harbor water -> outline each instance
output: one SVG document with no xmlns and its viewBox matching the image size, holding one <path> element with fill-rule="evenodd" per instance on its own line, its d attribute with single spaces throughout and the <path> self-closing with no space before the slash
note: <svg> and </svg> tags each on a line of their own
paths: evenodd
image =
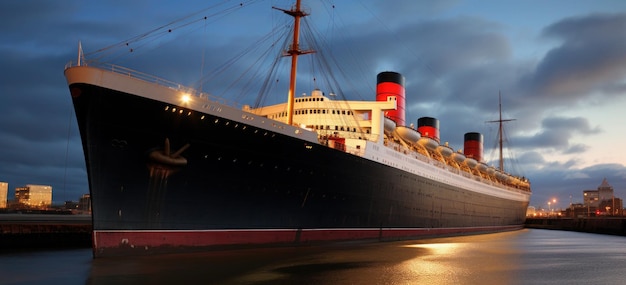
<svg viewBox="0 0 626 285">
<path fill-rule="evenodd" d="M 575 232 L 534 229 L 525 229 L 519 231 L 471 236 L 439 238 L 397 242 L 358 244 L 337 244 L 329 246 L 314 246 L 290 248 L 271 248 L 134 257 L 93 259 L 90 248 L 54 250 L 25 251 L 0 253 L 0 284 L 621 284 L 626 277 L 626 237 Z"/>
</svg>

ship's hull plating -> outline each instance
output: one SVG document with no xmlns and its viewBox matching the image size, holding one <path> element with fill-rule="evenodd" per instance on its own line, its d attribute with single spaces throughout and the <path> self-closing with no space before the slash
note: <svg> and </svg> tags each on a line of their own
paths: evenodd
<svg viewBox="0 0 626 285">
<path fill-rule="evenodd" d="M 425 236 L 450 235 L 518 229 L 522 226 L 528 201 L 499 198 L 448 185 L 357 156 L 242 123 L 89 84 L 74 83 L 70 86 L 86 157 L 93 211 L 94 255 L 146 253 L 209 247 L 304 243 L 322 241 L 360 239 L 404 239 Z M 164 152 L 167 138 L 172 154 L 183 147 L 182 160 L 163 164 L 150 155 Z"/>
</svg>

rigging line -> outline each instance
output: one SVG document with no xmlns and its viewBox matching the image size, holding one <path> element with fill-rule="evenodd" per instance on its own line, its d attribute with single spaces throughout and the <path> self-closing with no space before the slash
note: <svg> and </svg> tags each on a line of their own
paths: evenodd
<svg viewBox="0 0 626 285">
<path fill-rule="evenodd" d="M 203 78 L 204 66 L 205 66 L 205 62 L 206 46 L 208 45 L 203 45 L 201 56 L 200 74 L 200 78 Z M 203 83 L 201 80 L 198 90 L 200 90 L 201 93 L 203 89 Z M 206 35 L 207 29 L 207 23 L 205 22 L 203 34 Z M 206 37 L 207 39 L 209 38 L 207 37 Z"/>
<path fill-rule="evenodd" d="M 337 43 L 329 44 L 330 41 L 327 33 L 321 33 L 313 28 L 310 29 L 316 33 L 315 42 L 321 42 L 320 46 L 324 46 L 324 48 L 320 48 L 320 53 L 329 54 L 329 56 L 322 56 L 325 58 L 330 58 L 345 79 L 351 78 L 354 79 L 355 74 L 361 77 L 361 80 L 345 80 L 353 87 L 352 89 L 356 91 L 360 89 L 355 84 L 355 82 L 372 82 L 369 79 L 370 70 L 375 69 L 372 67 L 363 66 L 367 63 L 361 59 L 356 57 L 356 53 L 352 51 L 361 47 L 358 45 L 348 47 L 344 46 L 346 50 L 346 55 L 350 56 L 350 60 L 343 60 L 344 62 L 355 63 L 354 68 L 361 72 L 351 72 L 348 78 L 346 70 L 349 66 L 345 64 L 339 64 L 339 62 L 335 56 L 337 48 Z M 337 29 L 336 30 L 342 34 L 344 38 L 349 38 L 345 35 L 347 29 Z M 341 17 L 337 17 L 338 21 L 333 20 L 333 23 L 341 22 L 344 27 L 346 26 Z M 368 98 L 359 92 L 354 93 L 361 99 Z M 373 88 L 369 84 L 365 84 L 365 86 L 369 86 L 370 91 L 374 92 Z M 335 31 L 336 23 L 332 26 L 334 31 Z M 349 57 L 345 56 L 343 57 L 347 58 Z"/>
<path fill-rule="evenodd" d="M 176 23 L 184 20 L 190 17 L 199 13 L 201 12 L 197 12 L 192 14 L 191 14 L 175 20 L 164 25 L 158 27 L 151 30 L 130 38 L 130 39 L 125 40 L 106 47 L 99 49 L 92 53 L 97 53 L 117 46 L 122 45 L 128 45 L 129 42 L 133 42 L 146 37 L 149 35 L 166 27 L 172 25 Z M 202 11 L 202 12 L 213 8 L 221 5 L 223 4 L 217 4 L 215 5 L 210 7 L 200 11 Z"/>
<path fill-rule="evenodd" d="M 109 61 L 113 61 L 129 53 L 134 53 L 138 50 L 159 39 L 175 31 L 177 31 L 185 27 L 198 22 L 203 21 L 206 23 L 207 17 L 203 17 L 188 23 L 165 30 L 152 33 L 151 35 L 134 41 L 126 41 L 125 46 L 130 48 L 122 51 L 116 56 L 110 59 Z M 87 55 L 101 54 L 100 56 L 92 59 L 92 60 L 101 60 L 107 56 L 115 53 L 116 51 L 111 47 L 92 52 Z M 134 46 L 129 44 L 132 43 L 137 42 L 140 40 L 144 43 Z M 155 47 L 158 48 L 166 44 L 165 42 Z M 191 30 L 186 33 L 189 34 L 195 30 Z"/>
<path fill-rule="evenodd" d="M 319 41 L 317 37 L 313 35 L 311 26 L 305 20 L 305 26 L 311 29 L 311 33 L 305 33 L 305 37 L 316 43 L 315 46 L 318 47 L 319 45 L 319 50 L 317 58 L 320 65 L 323 69 L 328 71 L 327 73 L 323 73 L 325 79 L 329 84 L 338 89 L 337 92 L 341 99 L 347 100 L 345 93 L 341 89 L 342 84 L 339 84 L 337 77 L 335 74 L 335 68 L 331 68 L 331 64 L 329 61 L 329 57 L 339 74 L 344 78 L 349 78 L 347 72 L 332 53 L 328 53 L 325 51 L 330 50 L 330 48 L 326 41 Z M 358 90 L 357 88 L 351 80 L 346 80 L 353 90 Z M 321 39 L 325 39 L 322 35 Z"/>
<path fill-rule="evenodd" d="M 221 74 L 224 74 L 226 70 L 234 66 L 234 63 L 238 61 L 251 52 L 252 50 L 257 49 L 262 45 L 262 43 L 267 41 L 272 38 L 272 35 L 279 29 L 274 29 L 276 30 L 271 31 L 265 35 L 255 42 L 248 46 L 231 58 L 222 64 L 218 66 L 199 80 L 198 80 L 194 86 L 198 86 L 202 83 L 208 82 L 216 77 Z M 262 59 L 262 57 L 258 57 L 258 59 Z"/>
<path fill-rule="evenodd" d="M 278 69 L 280 60 L 283 58 L 282 52 L 275 57 L 269 72 L 266 77 L 267 78 L 261 82 L 263 82 L 262 87 L 259 91 L 254 107 L 257 108 L 263 105 L 269 94 L 272 89 L 271 84 L 275 82 L 278 83 L 278 74 L 280 73 Z M 288 35 L 292 34 L 289 29 L 285 29 L 279 39 L 283 39 L 281 47 L 287 45 L 290 40 Z M 272 45 L 275 46 L 275 43 Z"/>
<path fill-rule="evenodd" d="M 351 109 L 347 99 L 345 93 L 342 89 L 342 85 L 338 82 L 333 69 L 328 59 L 329 57 L 342 75 L 346 78 L 348 78 L 344 70 L 333 55 L 330 52 L 327 57 L 325 51 L 330 49 L 325 47 L 323 48 L 320 47 L 327 42 L 322 41 L 321 43 L 315 35 L 316 30 L 310 25 L 308 21 L 305 21 L 304 27 L 305 27 L 303 35 L 306 40 L 312 43 L 316 49 L 318 55 L 315 56 L 316 62 L 321 68 L 321 69 L 327 71 L 321 73 L 323 80 L 334 89 L 334 87 L 344 101 L 334 101 L 338 109 Z M 356 113 L 352 112 L 351 117 L 345 116 L 340 117 L 342 122 L 347 126 L 352 121 L 358 125 L 359 125 L 359 119 Z M 362 136 L 366 135 L 363 128 L 359 127 L 360 133 Z M 355 132 L 354 136 L 357 136 Z M 324 36 L 318 38 L 323 38 Z"/>
<path fill-rule="evenodd" d="M 228 0 L 223 2 L 222 2 L 175 20 L 146 32 L 143 33 L 126 40 L 116 43 L 86 54 L 86 55 L 90 55 L 102 52 L 116 47 L 123 46 L 127 46 L 132 43 L 142 40 L 142 39 L 150 37 L 157 32 L 167 27 L 186 20 L 206 11 L 213 9 L 225 4 L 227 2 L 231 2 Z M 244 6 L 243 2 L 239 3 L 239 4 L 227 7 L 222 10 L 204 17 L 192 21 L 167 30 L 162 31 L 161 33 L 169 33 L 173 29 L 180 28 L 208 18 L 221 15 L 224 17 L 231 13 L 235 10 Z M 259 0 L 252 0 L 250 1 L 243 1 L 246 2 L 256 2 Z"/>
<path fill-rule="evenodd" d="M 244 71 L 239 73 L 239 76 L 228 85 L 224 92 L 226 92 L 234 88 L 237 83 L 242 81 L 245 76 L 252 73 L 249 71 L 253 70 L 253 67 L 258 66 L 263 59 L 267 58 L 267 54 L 273 49 L 270 47 L 264 51 L 262 55 L 257 57 L 257 59 Z M 232 66 L 234 62 L 240 59 L 250 51 L 253 49 L 256 49 L 263 45 L 259 44 L 266 41 L 271 38 L 271 33 L 268 33 L 263 39 L 252 45 L 245 50 L 241 53 L 234 59 L 231 62 L 228 66 L 224 66 L 224 70 Z M 251 88 L 251 82 L 254 78 L 254 74 L 252 74 L 248 82 L 244 85 L 245 89 L 241 91 L 239 98 L 245 95 L 244 90 L 247 91 Z M 273 47 L 274 45 L 270 45 Z"/>
<path fill-rule="evenodd" d="M 279 66 L 278 64 L 281 58 L 276 56 L 275 59 L 270 70 L 267 74 L 266 79 L 261 81 L 263 82 L 258 94 L 257 98 L 254 104 L 254 108 L 258 108 L 265 105 L 265 102 L 269 94 L 271 89 L 274 82 L 278 83 L 277 74 L 280 73 L 277 67 Z"/>
</svg>

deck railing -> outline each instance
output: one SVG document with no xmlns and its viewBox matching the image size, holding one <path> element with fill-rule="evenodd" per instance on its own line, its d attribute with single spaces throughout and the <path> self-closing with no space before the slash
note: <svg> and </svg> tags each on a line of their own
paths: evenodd
<svg viewBox="0 0 626 285">
<path fill-rule="evenodd" d="M 164 86 L 179 91 L 184 92 L 190 95 L 236 108 L 242 108 L 243 105 L 229 100 L 206 93 L 191 87 L 185 86 L 179 83 L 168 80 L 149 74 L 145 73 L 121 66 L 108 63 L 103 63 L 95 61 L 81 61 L 81 65 L 79 65 L 71 61 L 66 64 L 65 69 L 78 66 L 85 66 L 95 67 L 100 69 L 109 71 L 143 81 Z"/>
</svg>

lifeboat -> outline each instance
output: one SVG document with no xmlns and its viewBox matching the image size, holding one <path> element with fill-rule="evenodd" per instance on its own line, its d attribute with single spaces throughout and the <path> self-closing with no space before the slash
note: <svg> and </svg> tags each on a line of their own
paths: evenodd
<svg viewBox="0 0 626 285">
<path fill-rule="evenodd" d="M 458 163 L 462 163 L 466 160 L 466 156 L 462 153 L 460 152 L 456 152 L 452 154 L 452 158 Z"/>
<path fill-rule="evenodd" d="M 477 161 L 473 158 L 466 158 L 464 162 L 465 162 L 465 164 L 471 168 L 475 168 L 477 166 L 478 162 L 479 161 Z"/>
<path fill-rule="evenodd" d="M 502 181 L 507 183 L 511 183 L 512 178 L 509 174 L 499 171 L 497 171 L 496 174 L 496 178 L 497 178 Z"/>
<path fill-rule="evenodd" d="M 442 156 L 446 157 L 450 157 L 454 152 L 454 150 L 446 144 L 444 145 L 439 145 L 437 148 L 437 150 Z"/>
<path fill-rule="evenodd" d="M 490 175 L 494 175 L 496 171 L 496 168 L 492 166 L 489 166 L 487 169 L 487 173 Z"/>
<path fill-rule="evenodd" d="M 408 127 L 402 126 L 397 126 L 394 132 L 403 140 L 408 143 L 412 144 L 416 144 L 420 138 L 421 137 L 420 133 L 416 130 Z"/>
<path fill-rule="evenodd" d="M 394 132 L 394 131 L 396 128 L 396 122 L 392 120 L 389 118 L 385 117 L 384 122 L 384 130 L 385 134 L 389 135 Z"/>
<path fill-rule="evenodd" d="M 436 150 L 439 145 L 439 143 L 435 140 L 429 137 L 426 137 L 422 136 L 418 141 L 419 144 L 431 150 Z"/>
<path fill-rule="evenodd" d="M 518 177 L 512 177 L 511 179 L 511 183 L 516 186 L 520 186 L 522 182 Z"/>
<path fill-rule="evenodd" d="M 487 164 L 486 164 L 482 162 L 480 162 L 479 164 L 478 162 L 477 168 L 480 172 L 485 173 L 489 174 L 488 173 L 487 171 L 489 167 Z"/>
</svg>

